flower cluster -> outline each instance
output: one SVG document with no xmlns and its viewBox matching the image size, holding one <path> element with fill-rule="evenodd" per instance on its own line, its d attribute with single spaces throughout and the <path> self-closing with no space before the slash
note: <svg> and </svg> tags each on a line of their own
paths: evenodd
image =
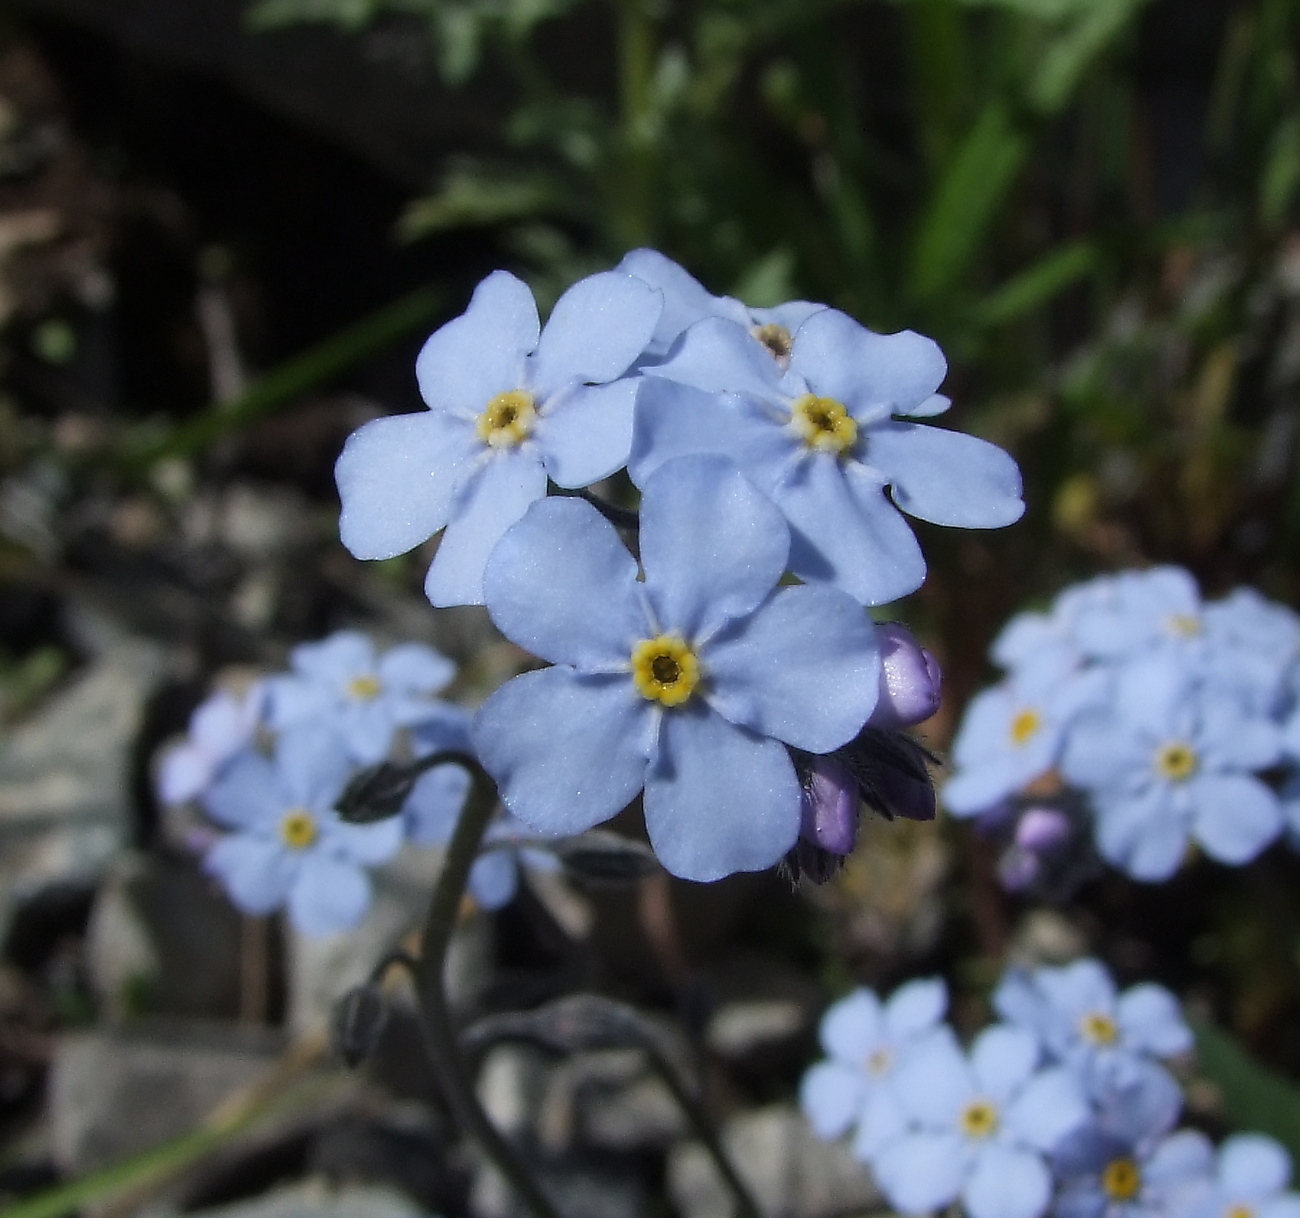
<svg viewBox="0 0 1300 1218">
<path fill-rule="evenodd" d="M 205 868 L 221 883 L 238 909 L 259 916 L 284 907 L 293 923 L 305 933 L 322 934 L 348 929 L 360 920 L 372 899 L 368 869 L 391 860 L 404 841 L 437 846 L 449 840 L 471 782 L 465 768 L 445 762 L 419 775 L 398 817 L 372 824 L 346 824 L 335 810 L 347 783 L 364 766 L 393 757 L 470 751 L 468 714 L 435 696 L 455 676 L 452 663 L 430 647 L 408 642 L 379 653 L 367 637 L 346 630 L 293 650 L 290 671 L 265 678 L 239 697 L 219 689 L 193 713 L 187 738 L 164 754 L 158 769 L 158 796 L 167 805 L 195 802 L 224 832 L 205 843 Z M 505 817 L 491 827 L 489 845 L 471 873 L 470 890 L 483 907 L 497 908 L 514 895 L 520 855 L 531 865 L 553 865 L 529 846 L 535 836 Z"/>
<path fill-rule="evenodd" d="M 1300 616 L 1244 588 L 1217 602 L 1203 602 L 1191 576 L 1180 568 L 1162 567 L 1098 578 L 1065 590 L 1047 612 L 1023 613 L 1010 621 L 993 645 L 993 658 L 1008 671 L 1002 683 L 976 696 L 966 712 L 952 750 L 957 772 L 943 790 L 943 801 L 956 816 L 978 816 L 996 825 L 1014 822 L 1015 858 L 1003 876 L 1021 887 L 1059 855 L 1072 830 L 1071 791 L 1081 793 L 1100 855 L 1138 880 L 1165 880 L 1178 869 L 1192 843 L 1219 862 L 1236 865 L 1253 859 L 1289 825 L 1300 834 Z"/>
<path fill-rule="evenodd" d="M 570 835 L 607 820 L 641 797 L 652 846 L 671 873 L 698 881 L 769 867 L 791 853 L 795 869 L 821 875 L 852 847 L 860 800 L 892 815 L 933 815 L 925 752 L 900 733 L 935 709 L 938 669 L 909 635 L 879 631 L 865 611 L 917 589 L 926 567 L 904 513 L 939 524 L 981 528 L 1007 525 L 1022 514 L 1020 474 L 1010 456 L 983 440 L 915 421 L 944 411 L 945 360 L 933 341 L 911 332 L 877 335 L 837 310 L 801 301 L 762 311 L 708 293 L 680 267 L 652 250 L 636 250 L 615 269 L 583 278 L 561 296 L 543 327 L 529 289 L 507 272 L 494 272 L 477 287 L 467 310 L 427 340 L 416 366 L 427 411 L 371 421 L 350 437 L 336 466 L 343 542 L 359 558 L 390 558 L 440 534 L 424 587 L 433 605 L 484 603 L 501 633 L 551 665 L 515 678 L 490 697 L 473 720 L 472 743 L 512 814 L 538 832 Z M 641 496 L 631 548 L 611 522 L 624 517 L 585 490 L 624 469 Z"/>
<path fill-rule="evenodd" d="M 958 1201 L 970 1218 L 1038 1218 L 1049 1211 L 1058 1218 L 1223 1218 L 1227 1215 L 1290 1218 L 1300 1215 L 1300 1195 L 1286 1191 L 1290 1160 L 1278 1144 L 1260 1135 L 1231 1136 L 1218 1151 L 1196 1130 L 1173 1131 L 1182 1106 L 1181 1088 L 1160 1060 L 1187 1052 L 1193 1041 L 1174 996 L 1155 984 L 1141 984 L 1119 993 L 1105 968 L 1087 958 L 1065 967 L 1009 971 L 993 996 L 1001 1022 L 983 1030 L 965 1051 L 943 1021 L 947 993 L 939 980 L 910 981 L 883 1003 L 870 989 L 859 989 L 830 1007 L 821 1024 L 821 1040 L 828 1057 L 807 1071 L 801 1089 L 801 1104 L 816 1134 L 827 1139 L 850 1135 L 853 1154 L 869 1167 L 891 1205 L 904 1215 L 929 1213 Z"/>
</svg>

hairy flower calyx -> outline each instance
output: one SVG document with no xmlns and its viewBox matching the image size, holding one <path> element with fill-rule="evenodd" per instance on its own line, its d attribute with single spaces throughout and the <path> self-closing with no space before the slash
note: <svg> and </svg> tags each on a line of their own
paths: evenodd
<svg viewBox="0 0 1300 1218">
<path fill-rule="evenodd" d="M 810 450 L 840 455 L 851 449 L 857 440 L 858 426 L 843 404 L 832 398 L 804 394 L 795 400 L 792 407 L 791 426 Z"/>
<path fill-rule="evenodd" d="M 1108 1163 L 1102 1173 L 1101 1181 L 1103 1190 L 1110 1199 L 1118 1201 L 1129 1201 L 1137 1196 L 1141 1188 L 1141 1173 L 1136 1163 L 1131 1158 L 1119 1158 Z"/>
<path fill-rule="evenodd" d="M 672 635 L 661 635 L 655 638 L 642 640 L 632 649 L 631 666 L 634 683 L 639 693 L 648 700 L 656 701 L 667 707 L 676 707 L 689 700 L 700 680 L 699 661 L 691 647 L 680 637 Z"/>
<path fill-rule="evenodd" d="M 1079 1023 L 1080 1032 L 1084 1039 L 1096 1046 L 1109 1046 L 1115 1044 L 1119 1038 L 1119 1028 L 1113 1019 L 1101 1012 L 1089 1012 L 1082 1016 Z"/>
<path fill-rule="evenodd" d="M 348 682 L 347 692 L 350 697 L 359 701 L 372 701 L 382 693 L 382 684 L 376 676 L 369 674 L 365 674 L 353 678 Z"/>
<path fill-rule="evenodd" d="M 970 1138 L 982 1140 L 995 1134 L 999 1126 L 999 1116 L 997 1108 L 988 1100 L 973 1100 L 965 1106 L 960 1118 L 960 1125 L 963 1132 Z"/>
<path fill-rule="evenodd" d="M 788 366 L 793 344 L 792 336 L 787 328 L 774 322 L 753 327 L 751 333 L 783 369 Z"/>
<path fill-rule="evenodd" d="M 284 814 L 280 823 L 280 835 L 284 845 L 293 850 L 303 850 L 313 845 L 319 835 L 319 829 L 315 818 L 311 812 L 304 808 L 293 808 Z"/>
<path fill-rule="evenodd" d="M 524 442 L 533 431 L 537 415 L 533 396 L 525 390 L 512 390 L 497 395 L 491 399 L 476 421 L 476 432 L 480 440 L 492 448 L 505 448 L 516 447 Z"/>
<path fill-rule="evenodd" d="M 1181 741 L 1171 741 L 1162 745 L 1156 752 L 1155 765 L 1157 772 L 1164 778 L 1172 782 L 1184 782 L 1191 778 L 1198 768 L 1199 761 L 1197 753 L 1188 743 Z"/>
</svg>

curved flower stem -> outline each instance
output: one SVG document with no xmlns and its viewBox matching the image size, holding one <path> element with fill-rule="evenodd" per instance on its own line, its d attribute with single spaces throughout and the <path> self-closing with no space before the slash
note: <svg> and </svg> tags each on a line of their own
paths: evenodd
<svg viewBox="0 0 1300 1218">
<path fill-rule="evenodd" d="M 497 802 L 496 786 L 477 762 L 468 765 L 474 782 L 451 841 L 431 901 L 423 934 L 416 976 L 416 988 L 427 1051 L 446 1098 L 458 1123 L 475 1138 L 535 1218 L 560 1218 L 528 1169 L 492 1123 L 478 1100 L 471 1076 L 457 1048 L 457 1036 L 446 1000 L 444 977 L 446 955 L 471 867 Z"/>
</svg>

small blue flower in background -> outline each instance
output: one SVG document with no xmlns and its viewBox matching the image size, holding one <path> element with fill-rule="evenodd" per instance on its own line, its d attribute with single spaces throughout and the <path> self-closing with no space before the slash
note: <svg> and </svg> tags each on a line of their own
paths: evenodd
<svg viewBox="0 0 1300 1218">
<path fill-rule="evenodd" d="M 389 861 L 402 844 L 402 821 L 396 817 L 367 826 L 342 823 L 333 808 L 353 767 L 338 736 L 321 726 L 305 725 L 286 730 L 277 739 L 273 761 L 250 749 L 229 762 L 203 799 L 204 808 L 214 821 L 231 831 L 206 853 L 205 868 L 222 882 L 234 904 L 246 913 L 263 915 L 285 906 L 294 925 L 304 933 L 320 935 L 349 929 L 358 923 L 371 902 L 371 887 L 365 868 Z"/>
<path fill-rule="evenodd" d="M 576 834 L 613 817 L 642 792 L 651 845 L 668 871 L 698 881 L 774 865 L 795 843 L 801 820 L 800 783 L 786 746 L 826 754 L 854 738 L 876 705 L 881 665 L 873 626 L 854 600 L 829 587 L 775 587 L 786 569 L 790 534 L 779 512 L 728 460 L 697 455 L 668 463 L 645 483 L 641 507 L 640 552 L 644 578 L 612 526 L 588 503 L 557 497 L 540 502 L 500 541 L 483 580 L 490 614 L 505 636 L 554 665 L 510 680 L 482 705 L 472 725 L 476 750 L 512 814 L 546 835 Z"/>
<path fill-rule="evenodd" d="M 1300 1218 L 1300 1194 L 1286 1189 L 1292 1175 L 1290 1157 L 1282 1147 L 1272 1139 L 1258 1134 L 1240 1134 L 1229 1137 L 1220 1147 L 1209 1178 L 1200 1194 L 1179 1213 L 1187 1218 Z"/>
<path fill-rule="evenodd" d="M 895 1090 L 909 1121 L 905 1132 L 882 1145 L 869 1160 L 876 1179 L 891 1204 L 904 1214 L 927 1214 L 960 1198 L 969 1218 L 1037 1218 L 1048 1209 L 1053 1180 L 1045 1156 L 1088 1119 L 1089 1110 L 1081 1085 L 1073 1072 L 1061 1067 L 1040 1068 L 1038 1039 L 1023 1029 L 997 1025 L 983 1030 L 965 1055 L 946 1026 L 920 1044 L 899 1067 Z"/>
<path fill-rule="evenodd" d="M 1203 607 L 1196 582 L 1185 569 L 1164 566 L 1142 571 L 1127 571 L 1106 580 L 1097 596 L 1079 612 L 1074 624 L 1074 633 L 1084 653 L 1093 658 L 1118 658 L 1137 655 L 1152 647 L 1171 645 L 1178 647 L 1200 646 L 1204 635 Z"/>
<path fill-rule="evenodd" d="M 420 775 L 401 810 L 407 837 L 416 845 L 444 845 L 450 840 L 472 784 L 469 772 L 459 764 L 450 762 L 432 767 Z M 470 716 L 457 706 L 441 704 L 436 715 L 430 716 L 411 731 L 411 750 L 414 757 L 423 758 L 442 752 L 472 753 L 469 728 Z"/>
<path fill-rule="evenodd" d="M 1097 842 L 1102 855 L 1138 880 L 1162 880 L 1172 875 L 1183 861 L 1189 841 L 1194 839 L 1212 858 L 1235 865 L 1250 860 L 1279 835 L 1284 822 L 1277 794 L 1253 774 L 1278 760 L 1282 744 L 1277 727 L 1219 689 L 1201 684 L 1179 656 L 1158 651 L 1127 663 L 1117 677 L 1111 706 L 1082 715 L 1071 729 L 1060 766 L 1067 780 L 1089 791 L 1097 819 Z"/>
<path fill-rule="evenodd" d="M 342 504 L 340 528 L 343 543 L 357 558 L 385 558 L 404 553 L 445 528 L 424 589 L 435 606 L 482 603 L 482 573 L 490 551 L 507 528 L 546 492 L 547 478 L 566 488 L 582 488 L 611 475 L 626 463 L 631 443 L 634 405 L 640 381 L 625 376 L 650 339 L 663 308 L 660 294 L 641 280 L 620 272 L 604 272 L 578 281 L 562 295 L 542 329 L 531 290 L 511 274 L 497 270 L 478 285 L 467 311 L 432 334 L 417 359 L 416 374 L 428 411 L 373 420 L 350 436 L 335 468 Z"/>
<path fill-rule="evenodd" d="M 1193 1038 L 1176 998 L 1167 990 L 1153 983 L 1139 984 L 1119 993 L 1105 966 L 1093 959 L 1082 959 L 1062 967 L 1008 970 L 993 995 L 993 1007 L 1004 1020 L 1037 1034 L 1049 1058 L 1072 1065 L 1091 1086 L 1110 1087 L 1114 1081 L 1132 1075 L 1134 1061 L 1174 1057 L 1192 1048 Z"/>
<path fill-rule="evenodd" d="M 790 302 L 770 308 L 750 308 L 735 298 L 712 295 L 680 265 L 653 249 L 642 248 L 628 252 L 615 269 L 635 276 L 661 292 L 664 300 L 663 311 L 645 352 L 652 360 L 662 358 L 690 325 L 707 317 L 724 318 L 742 325 L 776 360 L 788 362 L 792 335 L 808 316 L 827 306 L 801 301 Z"/>
<path fill-rule="evenodd" d="M 791 525 L 790 570 L 805 581 L 834 584 L 867 605 L 886 603 L 917 589 L 925 578 L 925 562 L 915 537 L 898 509 L 933 523 L 978 528 L 1002 527 L 1023 514 L 1020 472 L 1011 457 L 991 444 L 968 435 L 893 418 L 926 416 L 947 405 L 935 392 L 946 373 L 945 359 L 934 341 L 909 331 L 891 335 L 875 334 L 833 308 L 812 312 L 793 335 L 788 360 L 779 362 L 742 324 L 714 316 L 691 325 L 664 363 L 647 369 L 628 472 L 641 485 L 665 461 L 679 454 L 708 452 L 730 456 L 775 502 Z"/>
<path fill-rule="evenodd" d="M 820 1041 L 829 1058 L 814 1065 L 805 1075 L 800 1088 L 800 1103 L 815 1133 L 821 1138 L 837 1138 L 853 1129 L 855 1152 L 865 1160 L 903 1131 L 907 1119 L 894 1088 L 898 1067 L 912 1050 L 939 1027 L 947 1005 L 947 989 L 939 979 L 924 979 L 903 984 L 884 1004 L 870 989 L 860 988 L 831 1006 L 820 1021 Z"/>
<path fill-rule="evenodd" d="M 431 647 L 415 643 L 398 644 L 379 655 L 370 639 L 356 632 L 340 631 L 321 641 L 298 645 L 291 654 L 292 672 L 268 679 L 268 720 L 276 730 L 308 722 L 323 722 L 338 734 L 350 757 L 361 764 L 374 764 L 388 755 L 398 730 L 444 713 L 433 695 L 447 685 L 455 674 L 455 665 Z"/>
<path fill-rule="evenodd" d="M 240 697 L 226 690 L 218 690 L 197 707 L 191 716 L 186 740 L 168 750 L 160 762 L 157 777 L 158 797 L 163 804 L 179 804 L 197 798 L 210 786 L 225 763 L 252 742 L 262 721 L 266 697 L 265 685 L 257 682 Z"/>
</svg>

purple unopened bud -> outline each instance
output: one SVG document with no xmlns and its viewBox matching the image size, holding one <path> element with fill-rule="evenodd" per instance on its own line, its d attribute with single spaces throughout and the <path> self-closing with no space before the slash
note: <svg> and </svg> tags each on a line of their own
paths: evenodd
<svg viewBox="0 0 1300 1218">
<path fill-rule="evenodd" d="M 858 823 L 858 786 L 844 765 L 829 756 L 817 755 L 811 758 L 811 765 L 803 780 L 801 807 L 801 837 L 831 854 L 844 855 L 851 853 L 856 842 Z"/>
<path fill-rule="evenodd" d="M 1024 812 L 1019 821 L 1014 836 L 1015 845 L 1021 849 L 1036 854 L 1050 853 L 1065 844 L 1071 836 L 1072 829 L 1070 820 L 1065 813 L 1057 809 L 1046 807 L 1031 807 Z"/>
<path fill-rule="evenodd" d="M 1034 853 L 1012 846 L 1003 853 L 997 864 L 998 877 L 1004 889 L 1010 892 L 1020 892 L 1028 888 L 1038 880 L 1042 869 L 1041 859 Z"/>
<path fill-rule="evenodd" d="M 933 654 L 920 645 L 910 630 L 898 623 L 884 623 L 877 626 L 882 656 L 882 667 L 878 702 L 868 722 L 873 726 L 886 729 L 911 727 L 931 717 L 939 708 L 941 693 L 941 672 Z"/>
</svg>

